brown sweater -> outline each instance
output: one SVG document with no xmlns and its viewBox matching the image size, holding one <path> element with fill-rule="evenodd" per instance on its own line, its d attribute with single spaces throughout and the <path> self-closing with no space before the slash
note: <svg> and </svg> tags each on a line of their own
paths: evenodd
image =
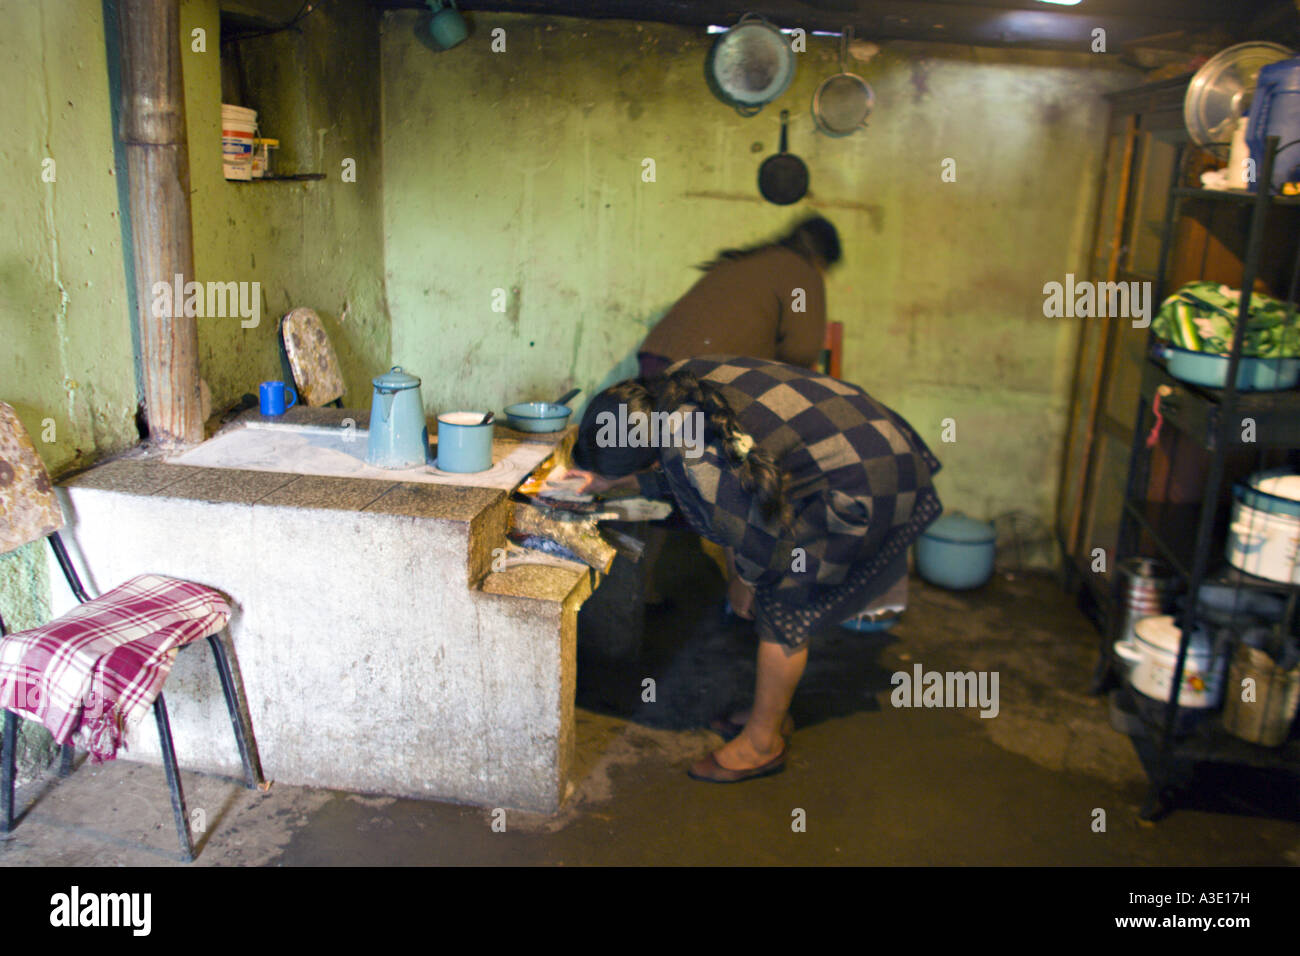
<svg viewBox="0 0 1300 956">
<path fill-rule="evenodd" d="M 737 260 L 723 261 L 701 277 L 650 332 L 639 350 L 675 361 L 705 355 L 727 354 L 775 360 L 810 368 L 817 360 L 823 347 L 826 322 L 824 281 L 818 269 L 795 252 L 776 246 Z M 803 303 L 795 301 L 795 289 L 803 289 Z M 792 311 L 796 304 L 802 304 L 804 311 Z"/>
</svg>

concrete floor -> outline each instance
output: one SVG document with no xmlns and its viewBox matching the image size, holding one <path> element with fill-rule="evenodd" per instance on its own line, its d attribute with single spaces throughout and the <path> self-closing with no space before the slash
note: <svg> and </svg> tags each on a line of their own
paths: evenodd
<svg viewBox="0 0 1300 956">
<path fill-rule="evenodd" d="M 1105 702 L 1083 694 L 1097 647 L 1097 634 L 1048 576 L 1000 576 L 980 592 L 958 595 L 913 582 L 912 603 L 902 623 L 886 636 L 835 631 L 817 642 L 793 709 L 798 728 L 784 774 L 735 786 L 697 784 L 682 773 L 688 762 L 719 743 L 702 725 L 729 702 L 743 700 L 753 679 L 753 638 L 716 620 L 722 585 L 715 568 L 685 537 L 675 536 L 667 550 L 661 582 L 677 608 L 651 617 L 638 659 L 616 663 L 583 654 L 579 676 L 578 759 L 574 793 L 554 818 L 506 811 L 502 833 L 493 810 L 281 786 L 256 794 L 226 779 L 188 773 L 183 776 L 190 807 L 205 818 L 197 865 L 650 864 L 753 864 L 1300 865 L 1300 789 L 1293 775 L 1198 774 L 1192 804 L 1153 826 L 1137 819 L 1146 779 L 1132 740 L 1111 730 Z M 20 805 L 36 802 L 0 848 L 0 865 L 164 865 L 174 862 L 175 834 L 161 769 L 119 761 L 96 768 L 86 763 L 56 788 L 53 775 L 20 791 Z M 903 709 L 890 706 L 890 674 L 919 662 L 928 670 L 998 670 L 1001 713 L 983 720 L 974 709 Z M 642 702 L 642 680 L 656 681 L 656 701 Z M 1106 832 L 1092 830 L 1097 807 L 1106 811 Z M 807 827 L 791 828 L 800 809 Z"/>
</svg>

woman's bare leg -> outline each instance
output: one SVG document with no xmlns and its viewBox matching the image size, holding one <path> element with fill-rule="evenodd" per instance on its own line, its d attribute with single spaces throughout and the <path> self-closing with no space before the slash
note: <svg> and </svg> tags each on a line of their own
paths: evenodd
<svg viewBox="0 0 1300 956">
<path fill-rule="evenodd" d="M 731 548 L 726 548 L 726 554 L 728 589 L 728 597 L 733 614 L 744 620 L 753 620 L 754 615 L 753 609 L 755 597 L 754 589 L 740 577 L 735 564 L 734 553 Z"/>
<path fill-rule="evenodd" d="M 754 704 L 742 733 L 715 753 L 715 759 L 727 769 L 740 770 L 758 766 L 776 757 L 786 745 L 779 732 L 794 693 L 805 669 L 808 655 L 807 645 L 790 655 L 782 645 L 760 640 L 757 658 L 757 673 Z"/>
</svg>

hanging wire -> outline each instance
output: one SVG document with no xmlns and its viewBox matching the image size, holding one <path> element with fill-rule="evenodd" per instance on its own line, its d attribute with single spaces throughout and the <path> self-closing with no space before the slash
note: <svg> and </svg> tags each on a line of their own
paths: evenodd
<svg viewBox="0 0 1300 956">
<path fill-rule="evenodd" d="M 233 33 L 223 36 L 221 43 L 235 43 L 247 39 L 271 35 L 293 29 L 303 20 L 318 8 L 318 4 L 312 0 L 304 0 L 297 13 L 282 25 L 275 27 L 264 28 Z"/>
</svg>

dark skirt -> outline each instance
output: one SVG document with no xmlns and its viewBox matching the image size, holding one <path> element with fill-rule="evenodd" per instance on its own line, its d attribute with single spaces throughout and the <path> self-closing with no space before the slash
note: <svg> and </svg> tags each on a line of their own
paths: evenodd
<svg viewBox="0 0 1300 956">
<path fill-rule="evenodd" d="M 829 625 L 838 623 L 862 611 L 896 584 L 907 572 L 907 549 L 941 513 L 943 507 L 931 488 L 924 488 L 918 495 L 911 515 L 907 521 L 891 530 L 877 551 L 851 567 L 844 580 L 838 585 L 816 588 L 807 599 L 797 604 L 782 602 L 776 589 L 762 589 L 756 593 L 757 623 L 760 640 L 782 644 L 790 652 L 802 648 L 816 632 Z"/>
<path fill-rule="evenodd" d="M 780 644 L 792 653 L 806 646 L 815 633 L 855 616 L 891 589 L 908 571 L 907 554 L 905 550 L 883 568 L 873 572 L 869 562 L 853 568 L 843 583 L 835 587 L 818 590 L 807 603 L 795 606 L 772 602 L 756 601 L 756 622 L 760 640 Z"/>
</svg>

